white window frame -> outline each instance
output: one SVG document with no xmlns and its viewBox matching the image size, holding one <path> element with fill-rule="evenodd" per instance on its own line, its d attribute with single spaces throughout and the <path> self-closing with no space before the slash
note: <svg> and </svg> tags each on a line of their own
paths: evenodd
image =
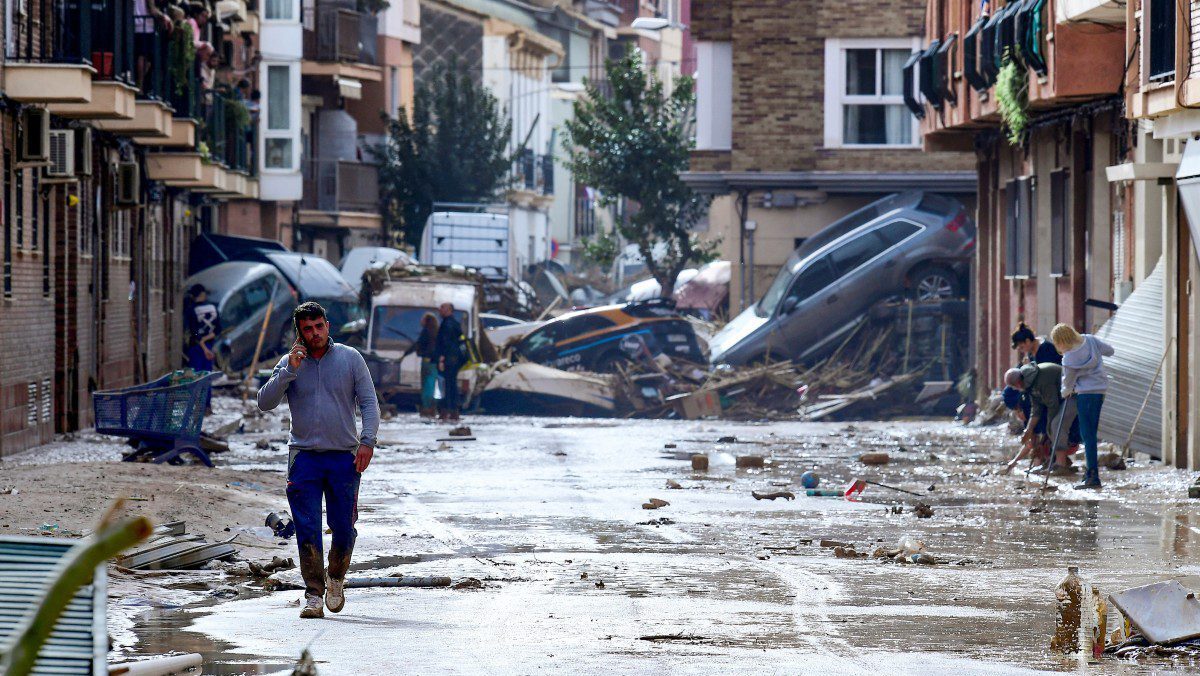
<svg viewBox="0 0 1200 676">
<path fill-rule="evenodd" d="M 291 174 L 300 171 L 300 110 L 299 101 L 301 93 L 301 76 L 299 63 L 287 61 L 264 61 L 260 64 L 260 82 L 264 84 L 259 117 L 259 168 L 261 172 L 273 174 Z M 271 129 L 269 125 L 270 106 L 269 85 L 269 71 L 270 67 L 283 67 L 288 69 L 289 81 L 289 127 L 285 129 Z M 266 147 L 268 139 L 291 139 L 291 166 L 287 168 L 267 167 Z"/>
<path fill-rule="evenodd" d="M 884 104 L 905 106 L 902 95 L 846 95 L 845 51 L 851 49 L 877 49 L 877 91 L 882 91 L 882 49 L 905 49 L 911 51 L 920 48 L 920 37 L 906 38 L 828 38 L 825 43 L 824 88 L 824 147 L 829 148 L 860 149 L 922 149 L 918 119 L 910 113 L 912 129 L 910 144 L 850 144 L 844 142 L 844 105 L 867 104 Z"/>
<path fill-rule="evenodd" d="M 301 22 L 303 10 L 300 0 L 291 0 L 292 12 L 292 18 L 272 18 L 268 17 L 266 0 L 260 3 L 260 13 L 261 19 L 264 23 L 275 24 L 296 24 Z"/>
</svg>

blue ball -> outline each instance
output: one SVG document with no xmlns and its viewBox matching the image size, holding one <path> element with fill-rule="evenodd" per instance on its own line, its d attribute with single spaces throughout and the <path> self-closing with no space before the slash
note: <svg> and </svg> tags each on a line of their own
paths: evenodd
<svg viewBox="0 0 1200 676">
<path fill-rule="evenodd" d="M 812 471 L 807 471 L 801 475 L 801 483 L 804 488 L 809 489 L 817 488 L 819 485 L 820 479 L 818 475 Z"/>
</svg>

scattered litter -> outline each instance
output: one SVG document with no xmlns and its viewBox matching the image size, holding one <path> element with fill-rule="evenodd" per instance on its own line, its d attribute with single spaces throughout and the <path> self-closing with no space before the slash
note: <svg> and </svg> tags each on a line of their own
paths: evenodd
<svg viewBox="0 0 1200 676">
<path fill-rule="evenodd" d="M 228 487 L 243 488 L 256 491 L 264 491 L 268 489 L 258 483 L 252 482 L 235 481 L 227 484 Z"/>
<path fill-rule="evenodd" d="M 210 595 L 216 598 L 223 599 L 228 599 L 237 597 L 239 595 L 239 591 L 234 587 L 226 585 L 213 590 Z"/>
<path fill-rule="evenodd" d="M 844 494 L 847 498 L 857 494 L 861 494 L 865 489 L 867 485 L 873 485 L 894 491 L 911 495 L 919 496 L 920 494 L 915 492 L 902 489 L 882 483 L 859 478 L 855 478 L 845 489 Z"/>
<path fill-rule="evenodd" d="M 843 491 L 839 490 L 823 489 L 809 489 L 805 491 L 805 495 L 809 497 L 843 497 L 844 495 Z"/>
<path fill-rule="evenodd" d="M 697 471 L 707 471 L 709 467 L 709 459 L 707 455 L 703 454 L 696 454 L 691 457 L 692 470 Z"/>
<path fill-rule="evenodd" d="M 315 661 L 307 647 L 303 652 L 294 669 L 291 676 L 318 676 L 318 672 Z"/>
<path fill-rule="evenodd" d="M 670 479 L 666 480 L 666 489 L 683 489 L 682 485 L 675 481 Z"/>
<path fill-rule="evenodd" d="M 287 512 L 278 513 L 272 512 L 266 516 L 265 522 L 265 526 L 271 529 L 274 535 L 279 538 L 288 539 L 295 535 L 295 525 Z"/>
<path fill-rule="evenodd" d="M 20 491 L 14 486 L 10 486 L 0 490 L 0 494 L 9 495 L 17 495 Z"/>
<path fill-rule="evenodd" d="M 266 450 L 272 447 L 270 443 L 267 439 L 260 439 L 255 443 L 255 447 L 260 450 Z"/>
<path fill-rule="evenodd" d="M 677 448 L 677 445 L 673 443 L 668 443 L 664 444 L 664 449 L 673 449 Z"/>
<path fill-rule="evenodd" d="M 458 582 L 453 584 L 452 588 L 457 590 L 474 589 L 483 589 L 485 586 L 482 581 L 476 578 L 470 577 L 462 579 Z"/>
<path fill-rule="evenodd" d="M 844 547 L 842 548 L 852 547 L 852 545 L 848 543 L 841 541 L 823 539 L 819 541 L 819 546 L 823 548 L 829 548 Z"/>
<path fill-rule="evenodd" d="M 802 487 L 809 489 L 817 488 L 819 486 L 820 480 L 819 476 L 813 471 L 807 471 L 802 474 L 800 480 Z"/>
<path fill-rule="evenodd" d="M 717 441 L 717 443 L 727 444 L 730 443 L 737 443 L 737 439 L 736 436 L 721 436 Z"/>
<path fill-rule="evenodd" d="M 933 516 L 934 512 L 931 506 L 925 503 L 919 503 L 914 507 L 914 512 L 917 518 L 925 519 Z"/>
<path fill-rule="evenodd" d="M 198 535 L 170 535 L 155 538 L 117 560 L 118 565 L 133 570 L 189 570 L 201 568 L 210 562 L 216 560 L 229 560 L 237 553 L 237 549 L 231 544 L 235 536 L 223 542 L 207 543 Z"/>
<path fill-rule="evenodd" d="M 108 676 L 147 676 L 153 674 L 166 674 L 189 673 L 194 669 L 203 666 L 203 656 L 197 652 L 188 654 L 164 656 L 141 660 L 109 665 L 107 669 Z"/>
<path fill-rule="evenodd" d="M 264 564 L 258 564 L 252 561 L 247 562 L 250 573 L 256 577 L 265 578 L 276 572 L 296 568 L 293 559 L 274 556 L 271 562 Z"/>
<path fill-rule="evenodd" d="M 53 534 L 57 532 L 60 526 L 56 523 L 43 523 L 38 529 L 40 533 L 45 534 Z"/>
<path fill-rule="evenodd" d="M 648 510 L 658 509 L 670 505 L 670 502 L 656 498 L 650 498 L 647 502 L 642 504 L 642 508 Z"/>
<path fill-rule="evenodd" d="M 752 491 L 752 496 L 757 500 L 771 500 L 773 501 L 778 498 L 782 498 L 788 500 L 795 500 L 795 496 L 794 493 L 787 491 L 779 491 L 767 493 L 760 493 L 756 491 Z"/>
<path fill-rule="evenodd" d="M 865 552 L 861 553 L 857 552 L 854 547 L 840 547 L 840 546 L 833 549 L 834 553 L 837 558 L 865 558 L 868 556 Z"/>
<path fill-rule="evenodd" d="M 738 456 L 736 459 L 736 467 L 741 468 L 763 468 L 766 462 L 762 456 L 754 455 L 748 455 L 746 456 Z"/>
<path fill-rule="evenodd" d="M 1124 458 L 1121 454 L 1113 452 L 1107 452 L 1100 455 L 1098 459 L 1098 464 L 1103 467 L 1110 470 L 1118 471 L 1128 469 Z"/>
<path fill-rule="evenodd" d="M 473 437 L 470 427 L 463 425 L 453 429 L 448 432 L 448 436 L 453 437 Z"/>
<path fill-rule="evenodd" d="M 673 525 L 677 522 L 669 518 L 663 517 L 657 519 L 653 519 L 643 522 L 639 522 L 635 525 L 656 526 L 654 527 L 665 525 Z"/>
<path fill-rule="evenodd" d="M 865 453 L 859 457 L 860 462 L 867 465 L 881 465 L 888 464 L 890 460 L 889 454 L 885 452 L 875 452 L 871 453 Z"/>
<path fill-rule="evenodd" d="M 654 642 L 703 642 L 709 640 L 704 637 L 690 634 L 678 633 L 680 634 L 660 634 L 640 636 L 639 640 Z"/>
<path fill-rule="evenodd" d="M 600 581 L 596 581 L 595 583 L 595 587 L 599 589 L 604 589 L 605 585 L 603 581 L 602 580 Z"/>
</svg>

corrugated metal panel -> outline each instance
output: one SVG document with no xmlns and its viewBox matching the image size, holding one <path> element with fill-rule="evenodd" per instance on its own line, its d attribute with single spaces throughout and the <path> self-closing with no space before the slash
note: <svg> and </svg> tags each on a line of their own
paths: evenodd
<svg viewBox="0 0 1200 676">
<path fill-rule="evenodd" d="M 1147 453 L 1156 458 L 1161 458 L 1162 378 L 1154 379 L 1164 352 L 1164 328 L 1163 309 L 1164 277 L 1163 264 L 1161 260 L 1154 270 L 1130 295 L 1111 318 L 1096 334 L 1115 348 L 1115 354 L 1105 359 L 1105 368 L 1111 377 L 1101 416 L 1100 439 L 1118 444 L 1124 444 L 1153 379 L 1153 389 L 1130 444 L 1133 450 Z"/>
<path fill-rule="evenodd" d="M 97 568 L 93 583 L 80 589 L 58 621 L 49 639 L 40 652 L 33 673 L 48 676 L 66 674 L 86 676 L 106 674 L 107 637 L 105 612 L 106 594 L 106 571 L 103 565 Z M 33 608 L 64 554 L 79 541 L 59 538 L 13 537 L 0 537 L 0 645 L 5 645 L 18 624 Z"/>
</svg>

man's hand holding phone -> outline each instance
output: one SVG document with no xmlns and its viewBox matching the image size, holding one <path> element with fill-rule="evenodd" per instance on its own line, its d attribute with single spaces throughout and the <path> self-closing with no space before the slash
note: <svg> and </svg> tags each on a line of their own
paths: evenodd
<svg viewBox="0 0 1200 676">
<path fill-rule="evenodd" d="M 289 354 L 289 366 L 293 371 L 298 369 L 303 360 L 307 355 L 307 351 L 304 345 L 298 339 L 297 342 L 293 345 Z"/>
</svg>

